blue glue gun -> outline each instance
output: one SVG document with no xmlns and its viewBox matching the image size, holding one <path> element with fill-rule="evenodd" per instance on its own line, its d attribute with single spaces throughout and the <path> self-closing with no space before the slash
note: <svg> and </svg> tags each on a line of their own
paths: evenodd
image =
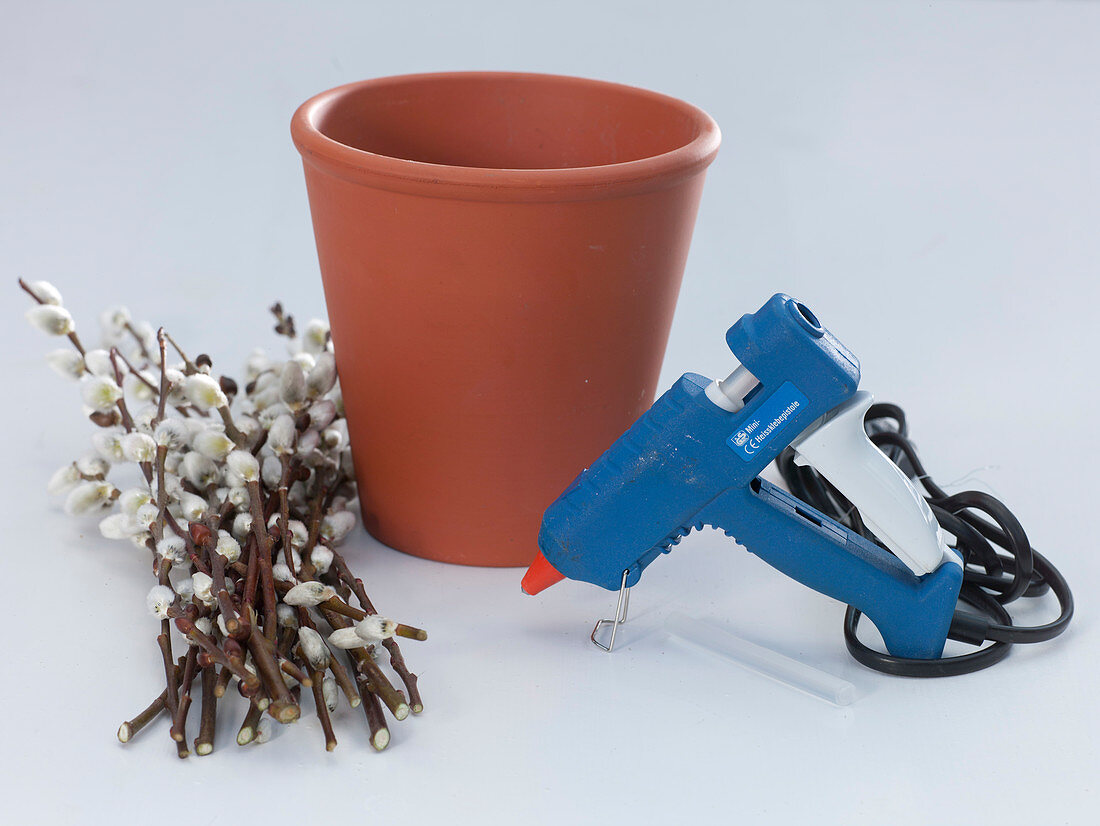
<svg viewBox="0 0 1100 826">
<path fill-rule="evenodd" d="M 714 526 L 783 573 L 816 590 L 855 607 L 876 625 L 891 655 L 929 660 L 942 654 L 962 581 L 962 558 L 949 547 L 929 507 L 902 472 L 867 437 L 862 421 L 874 397 L 858 389 L 859 360 L 824 327 L 807 307 L 779 293 L 754 314 L 744 316 L 727 331 L 726 341 L 740 364 L 726 379 L 713 381 L 697 374 L 687 373 L 590 467 L 582 472 L 545 512 L 538 540 L 541 552 L 524 576 L 523 589 L 531 595 L 566 577 L 623 592 L 638 581 L 644 568 L 693 529 Z M 881 545 L 864 538 L 759 476 L 788 445 L 794 448 L 797 462 L 810 464 L 853 503 Z"/>
</svg>

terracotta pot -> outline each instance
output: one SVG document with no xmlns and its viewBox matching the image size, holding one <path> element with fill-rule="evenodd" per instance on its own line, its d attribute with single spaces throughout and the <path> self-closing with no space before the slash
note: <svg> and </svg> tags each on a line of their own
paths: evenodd
<svg viewBox="0 0 1100 826">
<path fill-rule="evenodd" d="M 525 566 L 535 557 L 542 512 L 571 480 L 646 409 L 653 399 L 706 170 L 721 140 L 716 123 L 701 110 L 670 97 L 616 84 L 560 76 L 479 72 L 394 76 L 341 86 L 306 101 L 292 117 L 292 136 L 303 160 L 322 277 L 348 419 L 365 525 L 378 540 L 411 554 L 464 565 Z"/>
</svg>

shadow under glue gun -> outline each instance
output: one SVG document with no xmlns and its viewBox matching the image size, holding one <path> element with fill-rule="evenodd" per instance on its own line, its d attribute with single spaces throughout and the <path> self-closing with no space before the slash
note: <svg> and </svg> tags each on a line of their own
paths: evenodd
<svg viewBox="0 0 1100 826">
<path fill-rule="evenodd" d="M 902 472 L 868 439 L 862 423 L 874 397 L 857 389 L 860 373 L 858 359 L 825 329 L 807 307 L 779 293 L 754 314 L 743 316 L 726 334 L 727 343 L 741 364 L 725 379 L 717 382 L 688 372 L 591 466 L 580 474 L 545 513 L 538 540 L 541 551 L 522 580 L 525 593 L 534 594 L 566 577 L 620 591 L 615 620 L 601 620 L 593 631 L 593 642 L 610 651 L 618 625 L 625 619 L 624 599 L 647 566 L 694 528 L 716 527 L 777 569 L 813 589 L 855 607 L 875 624 L 892 656 L 925 659 L 941 657 L 964 575 L 961 556 L 948 546 L 931 509 Z M 851 502 L 882 545 L 871 542 L 759 476 L 788 445 L 795 449 L 797 462 L 810 464 Z M 611 643 L 605 646 L 596 639 L 598 629 L 612 622 Z"/>
</svg>

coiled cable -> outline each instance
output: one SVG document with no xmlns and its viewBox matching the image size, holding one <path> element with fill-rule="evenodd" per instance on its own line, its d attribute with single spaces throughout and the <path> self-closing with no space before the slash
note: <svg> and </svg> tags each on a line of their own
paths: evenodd
<svg viewBox="0 0 1100 826">
<path fill-rule="evenodd" d="M 947 638 L 982 647 L 966 654 L 931 660 L 898 657 L 876 651 L 858 640 L 859 611 L 848 605 L 844 622 L 845 643 L 852 656 L 863 665 L 882 672 L 900 676 L 925 677 L 955 676 L 987 668 L 1005 658 L 1013 645 L 1047 641 L 1064 632 L 1073 615 L 1074 605 L 1070 587 L 1058 569 L 1032 547 L 1020 522 L 1000 500 L 979 490 L 948 494 L 930 477 L 908 436 L 905 412 L 895 404 L 881 403 L 871 405 L 863 422 L 869 438 L 913 481 L 923 487 L 928 502 L 940 526 L 955 539 L 953 546 L 962 554 L 965 575 L 958 600 L 980 613 L 956 609 Z M 793 495 L 873 542 L 878 541 L 865 525 L 856 507 L 812 467 L 796 465 L 794 450 L 788 447 L 777 460 L 778 470 Z M 1061 606 L 1058 618 L 1044 625 L 1025 627 L 1015 626 L 1005 606 L 1021 598 L 1039 597 L 1052 592 Z"/>
</svg>

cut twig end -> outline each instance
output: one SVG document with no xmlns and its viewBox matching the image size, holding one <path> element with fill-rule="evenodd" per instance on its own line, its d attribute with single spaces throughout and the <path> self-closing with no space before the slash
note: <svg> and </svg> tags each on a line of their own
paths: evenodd
<svg viewBox="0 0 1100 826">
<path fill-rule="evenodd" d="M 397 636 L 420 641 L 426 641 L 428 636 L 425 630 L 409 626 L 402 624 L 398 624 L 394 633 Z"/>
<path fill-rule="evenodd" d="M 278 700 L 273 702 L 269 708 L 269 713 L 279 722 L 285 724 L 291 723 L 297 721 L 300 716 L 300 708 L 297 704 L 283 700 Z"/>
</svg>

